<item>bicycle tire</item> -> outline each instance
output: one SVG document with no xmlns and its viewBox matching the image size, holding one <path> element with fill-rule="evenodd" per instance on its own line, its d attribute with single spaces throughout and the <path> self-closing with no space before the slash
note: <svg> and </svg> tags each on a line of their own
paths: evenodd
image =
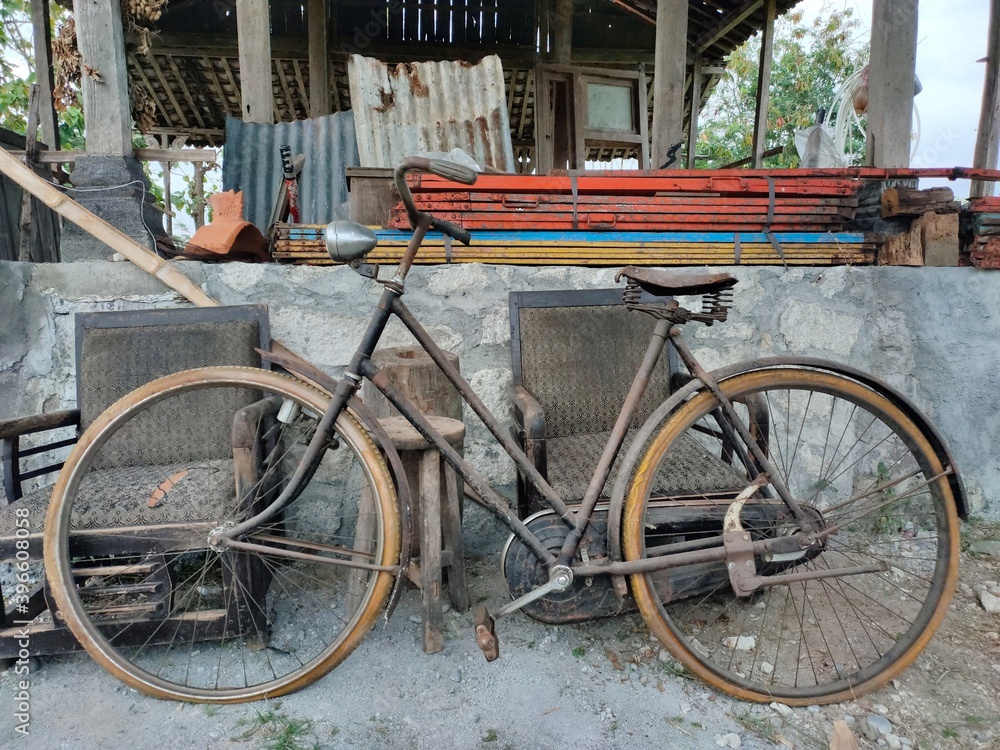
<svg viewBox="0 0 1000 750">
<path fill-rule="evenodd" d="M 279 493 L 329 402 L 328 396 L 300 381 L 275 373 L 243 367 L 213 367 L 173 374 L 143 386 L 112 405 L 85 431 L 59 476 L 46 519 L 44 545 L 46 571 L 60 616 L 91 657 L 124 683 L 154 697 L 195 702 L 234 703 L 279 696 L 302 688 L 329 672 L 355 649 L 387 605 L 400 552 L 400 527 L 393 483 L 378 449 L 357 419 L 346 410 L 337 418 L 335 434 L 307 488 L 265 529 L 255 529 L 242 539 L 263 549 L 211 549 L 206 532 L 261 510 Z"/>
<path fill-rule="evenodd" d="M 821 550 L 783 560 L 754 560 L 759 576 L 847 568 L 872 560 L 887 563 L 888 571 L 790 582 L 764 587 L 744 599 L 734 594 L 724 562 L 630 576 L 631 589 L 647 625 L 683 667 L 720 690 L 745 700 L 803 705 L 849 700 L 884 685 L 909 665 L 929 641 L 947 611 L 957 579 L 959 543 L 956 503 L 945 467 L 927 436 L 888 395 L 841 375 L 815 370 L 779 367 L 736 375 L 719 385 L 743 416 L 749 414 L 746 403 L 765 403 L 768 423 L 754 435 L 764 435 L 768 456 L 797 501 L 827 529 Z M 722 514 L 756 471 L 737 456 L 721 432 L 716 397 L 704 389 L 680 406 L 651 439 L 628 492 L 622 528 L 624 559 L 639 560 L 655 555 L 664 544 L 698 538 L 721 546 Z M 796 532 L 776 494 L 765 487 L 744 506 L 744 525 L 755 539 Z M 683 498 L 713 518 L 696 527 L 678 522 L 677 501 Z"/>
</svg>

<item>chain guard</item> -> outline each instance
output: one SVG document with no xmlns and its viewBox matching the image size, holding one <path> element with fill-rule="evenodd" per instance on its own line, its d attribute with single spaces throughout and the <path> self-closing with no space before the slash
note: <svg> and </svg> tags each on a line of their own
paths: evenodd
<svg viewBox="0 0 1000 750">
<path fill-rule="evenodd" d="M 522 610 L 534 619 L 551 624 L 571 623 L 615 615 L 625 610 L 627 606 L 614 591 L 610 576 L 603 575 L 590 578 L 575 578 L 571 587 L 564 592 L 556 592 L 525 605 Z M 545 567 L 520 540 L 512 535 L 504 548 L 501 564 L 512 599 L 522 596 L 548 581 L 548 573 Z M 558 554 L 568 534 L 568 528 L 552 510 L 545 510 L 526 519 L 526 525 L 550 552 Z M 596 510 L 580 545 L 590 562 L 606 559 L 607 511 Z M 579 550 L 573 564 L 584 562 Z"/>
</svg>

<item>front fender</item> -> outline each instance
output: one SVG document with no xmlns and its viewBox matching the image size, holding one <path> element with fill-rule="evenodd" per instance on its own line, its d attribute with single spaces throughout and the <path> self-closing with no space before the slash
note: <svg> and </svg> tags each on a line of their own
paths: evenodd
<svg viewBox="0 0 1000 750">
<path fill-rule="evenodd" d="M 965 520 L 968 516 L 968 505 L 964 487 L 954 460 L 939 430 L 914 403 L 897 389 L 878 378 L 848 365 L 818 358 L 804 357 L 768 357 L 738 363 L 715 370 L 710 374 L 720 384 L 738 375 L 761 370 L 780 368 L 800 368 L 832 372 L 849 378 L 880 392 L 911 419 L 926 436 L 942 464 L 953 469 L 949 479 L 956 503 L 958 515 Z M 621 561 L 621 525 L 625 497 L 636 466 L 642 456 L 646 444 L 675 410 L 696 392 L 705 387 L 700 379 L 692 379 L 660 405 L 649 417 L 636 434 L 623 458 L 611 494 L 608 519 L 608 557 L 613 561 Z M 622 591 L 623 580 L 615 584 Z"/>
</svg>

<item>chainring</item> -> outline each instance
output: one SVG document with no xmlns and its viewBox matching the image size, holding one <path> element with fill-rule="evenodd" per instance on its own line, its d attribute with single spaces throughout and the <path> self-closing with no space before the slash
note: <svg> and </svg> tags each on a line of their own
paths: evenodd
<svg viewBox="0 0 1000 750">
<path fill-rule="evenodd" d="M 627 604 L 620 599 L 614 590 L 610 576 L 603 575 L 590 578 L 575 578 L 569 589 L 547 595 L 524 606 L 523 611 L 534 619 L 551 624 L 571 623 L 615 615 L 627 608 Z M 504 548 L 501 564 L 511 597 L 515 599 L 528 593 L 548 581 L 548 573 L 545 567 L 518 538 L 511 536 Z M 553 511 L 545 510 L 528 518 L 524 523 L 550 553 L 559 554 L 569 530 Z M 596 510 L 573 562 L 583 563 L 583 550 L 589 563 L 607 559 L 607 511 Z"/>
</svg>

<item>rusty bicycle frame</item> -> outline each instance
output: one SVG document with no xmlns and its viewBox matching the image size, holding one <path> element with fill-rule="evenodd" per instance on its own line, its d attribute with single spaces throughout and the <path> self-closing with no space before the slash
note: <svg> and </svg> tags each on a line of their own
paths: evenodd
<svg viewBox="0 0 1000 750">
<path fill-rule="evenodd" d="M 307 484 L 332 438 L 334 423 L 367 378 L 478 494 L 474 499 L 499 518 L 548 569 L 549 581 L 495 611 L 490 619 L 506 615 L 549 593 L 567 590 L 575 578 L 605 575 L 619 577 L 700 563 L 751 560 L 755 557 L 802 552 L 829 532 L 816 529 L 816 522 L 800 507 L 718 383 L 724 378 L 714 377 L 698 363 L 674 321 L 658 319 L 645 354 L 580 505 L 570 509 L 539 472 L 403 302 L 405 280 L 426 233 L 432 227 L 463 241 L 469 239 L 465 231 L 416 210 L 405 181 L 405 172 L 411 169 L 428 169 L 428 159 L 409 158 L 396 171 L 396 186 L 410 211 L 415 230 L 393 279 L 382 282 L 383 292 L 353 359 L 333 390 L 333 396 L 303 458 L 281 495 L 260 513 L 230 528 L 214 530 L 211 539 L 213 546 L 246 547 L 238 538 L 276 517 Z M 721 535 L 709 539 L 674 543 L 657 548 L 658 557 L 627 561 L 610 554 L 608 560 L 573 563 L 628 429 L 655 367 L 669 340 L 693 377 L 690 393 L 702 387 L 712 392 L 720 403 L 719 425 L 722 432 L 746 468 L 751 479 L 730 505 Z M 552 554 L 481 475 L 435 430 L 431 423 L 370 359 L 383 333 L 393 315 L 406 327 L 523 473 L 568 528 L 567 538 L 557 554 Z M 739 524 L 739 512 L 745 502 L 767 483 L 796 520 L 799 531 L 788 536 L 752 541 Z M 735 593 L 745 596 L 760 587 L 798 580 L 875 572 L 883 568 L 871 565 L 764 576 L 730 572 Z M 842 366 L 839 371 L 877 384 L 892 394 L 889 385 Z M 298 552 L 294 555 L 335 564 L 348 562 Z M 401 567 L 364 566 L 400 574 Z M 806 364 L 808 360 L 787 358 L 787 364 Z M 768 360 L 767 364 L 785 363 L 785 359 Z M 619 548 L 609 539 L 610 550 Z"/>
</svg>

